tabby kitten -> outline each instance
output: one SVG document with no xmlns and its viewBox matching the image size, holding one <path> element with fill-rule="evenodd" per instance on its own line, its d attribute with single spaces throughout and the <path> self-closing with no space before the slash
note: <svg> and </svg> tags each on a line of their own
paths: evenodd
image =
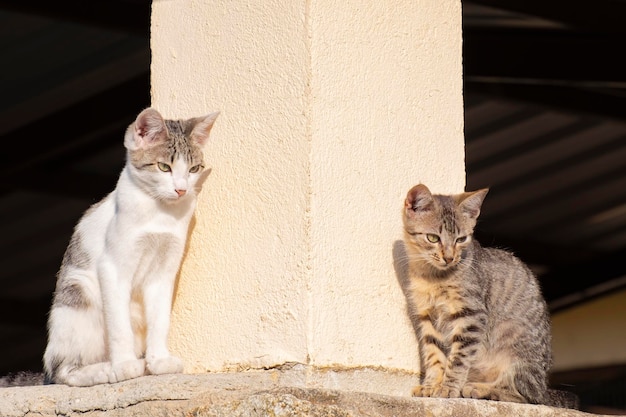
<svg viewBox="0 0 626 417">
<path fill-rule="evenodd" d="M 545 403 L 547 394 L 547 374 L 552 363 L 550 323 L 548 311 L 535 276 L 517 257 L 503 250 L 482 247 L 471 237 L 488 189 L 454 195 L 433 195 L 425 185 L 418 184 L 407 193 L 404 209 L 404 240 L 410 280 L 409 307 L 418 323 L 423 369 L 422 383 L 413 389 L 413 396 L 432 397 L 459 397 L 533 403 Z"/>
<path fill-rule="evenodd" d="M 183 369 L 181 360 L 168 352 L 167 343 L 173 289 L 183 253 L 189 225 L 196 203 L 196 195 L 203 179 L 203 149 L 218 113 L 186 120 L 165 120 L 155 109 L 149 108 L 140 113 L 126 131 L 124 144 L 127 149 L 127 160 L 114 191 L 87 210 L 76 226 L 60 268 L 48 322 L 48 342 L 44 356 L 44 373 L 47 382 L 79 386 L 112 383 L 148 374 L 178 373 Z"/>
</svg>

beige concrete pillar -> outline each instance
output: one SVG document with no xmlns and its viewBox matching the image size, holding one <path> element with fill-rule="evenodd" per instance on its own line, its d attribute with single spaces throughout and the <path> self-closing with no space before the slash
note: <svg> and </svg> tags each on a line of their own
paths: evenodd
<svg viewBox="0 0 626 417">
<path fill-rule="evenodd" d="M 464 185 L 464 163 L 460 0 L 351 0 L 229 1 L 153 1 L 152 24 L 152 104 L 168 117 L 187 117 L 221 110 L 205 155 L 212 172 L 202 191 L 175 299 L 170 338 L 172 350 L 184 359 L 187 372 L 226 371 L 279 366 L 286 363 L 302 363 L 310 375 L 326 375 L 318 385 L 341 385 L 341 370 L 360 369 L 418 372 L 419 364 L 416 338 L 406 314 L 406 302 L 394 271 L 393 244 L 401 238 L 401 210 L 406 190 L 419 181 L 440 192 L 462 192 Z M 368 386 L 367 390 L 409 394 L 409 385 L 396 387 Z"/>
</svg>

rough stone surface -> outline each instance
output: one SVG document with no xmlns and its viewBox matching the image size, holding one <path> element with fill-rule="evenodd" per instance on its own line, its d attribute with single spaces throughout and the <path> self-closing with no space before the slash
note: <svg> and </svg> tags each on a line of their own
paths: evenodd
<svg viewBox="0 0 626 417">
<path fill-rule="evenodd" d="M 304 416 L 327 417 L 458 416 L 486 416 L 581 417 L 591 415 L 579 411 L 541 406 L 479 400 L 415 398 L 351 391 L 307 387 L 305 375 L 298 371 L 284 369 L 220 374 L 148 376 L 116 384 L 83 388 L 58 385 L 4 388 L 0 388 L 0 416 L 7 417 L 38 416 L 186 416 L 209 417 Z"/>
</svg>

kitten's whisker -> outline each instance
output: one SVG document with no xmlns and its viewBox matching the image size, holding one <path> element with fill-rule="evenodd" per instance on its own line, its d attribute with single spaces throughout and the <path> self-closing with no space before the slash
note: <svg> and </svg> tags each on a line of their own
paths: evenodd
<svg viewBox="0 0 626 417">
<path fill-rule="evenodd" d="M 546 303 L 542 298 L 537 279 L 511 253 L 496 249 L 483 248 L 477 241 L 470 239 L 487 189 L 452 196 L 431 194 L 427 187 L 421 184 L 414 187 L 407 193 L 406 202 L 413 210 L 404 211 L 404 227 L 417 235 L 405 233 L 406 254 L 396 261 L 406 266 L 410 291 L 406 292 L 409 313 L 416 324 L 424 373 L 424 385 L 413 390 L 421 395 L 431 395 L 432 385 L 437 385 L 442 379 L 446 380 L 446 395 L 494 399 L 519 402 L 545 403 L 547 390 L 547 370 L 551 367 L 550 323 Z M 482 370 L 490 369 L 488 380 Z M 479 371 L 470 373 L 470 366 Z"/>
</svg>

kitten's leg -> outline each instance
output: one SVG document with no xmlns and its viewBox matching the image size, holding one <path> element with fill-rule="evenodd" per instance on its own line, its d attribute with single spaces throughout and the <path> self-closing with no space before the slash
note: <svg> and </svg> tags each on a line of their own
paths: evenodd
<svg viewBox="0 0 626 417">
<path fill-rule="evenodd" d="M 463 398 L 486 399 L 491 400 L 512 402 L 521 403 L 525 403 L 527 402 L 524 397 L 509 388 L 499 386 L 495 383 L 472 382 L 467 384 L 463 387 L 462 394 Z"/>
<path fill-rule="evenodd" d="M 99 265 L 98 271 L 102 290 L 103 309 L 107 331 L 107 341 L 113 373 L 117 382 L 145 375 L 145 360 L 137 358 L 134 349 L 134 336 L 131 324 L 130 310 L 131 290 L 131 278 L 121 280 L 113 263 L 104 259 Z M 135 270 L 125 264 L 124 269 L 128 271 Z"/>
<path fill-rule="evenodd" d="M 144 304 L 147 326 L 146 349 L 146 361 L 147 371 L 151 374 L 160 374 L 179 373 L 183 371 L 183 364 L 180 358 L 171 355 L 167 346 L 167 341 L 169 329 L 174 282 L 179 263 L 171 261 L 164 264 L 158 274 L 152 276 L 144 289 Z M 170 260 L 176 260 L 178 257 L 171 255 Z"/>
<path fill-rule="evenodd" d="M 543 365 L 537 358 L 546 353 L 540 352 L 533 355 L 538 349 L 533 349 L 532 340 L 521 338 L 517 332 L 519 329 L 512 325 L 496 339 L 492 338 L 492 342 L 497 346 L 497 350 L 492 350 L 481 356 L 481 363 L 476 362 L 474 370 L 482 370 L 483 377 L 472 377 L 473 386 L 467 386 L 462 395 L 473 398 L 483 398 L 514 402 L 544 403 L 547 392 L 547 373 Z M 479 382 L 487 382 L 491 384 L 475 384 Z M 530 362 L 534 360 L 539 362 Z"/>
<path fill-rule="evenodd" d="M 486 323 L 486 315 L 484 311 L 472 309 L 465 307 L 455 313 L 451 314 L 449 318 L 452 326 L 451 345 L 447 359 L 443 382 L 440 389 L 434 392 L 433 396 L 448 398 L 455 398 L 461 396 L 461 390 L 467 380 L 469 371 L 472 363 L 475 359 L 481 344 L 481 338 L 484 337 L 484 327 Z"/>
<path fill-rule="evenodd" d="M 523 403 L 543 403 L 547 391 L 546 372 L 538 366 L 516 364 L 515 359 L 507 355 L 490 354 L 484 360 L 495 366 L 494 370 L 499 373 L 494 381 L 489 382 L 473 381 L 465 385 L 462 391 L 462 397 L 469 398 L 485 399 Z"/>
<path fill-rule="evenodd" d="M 417 316 L 420 323 L 420 344 L 423 361 L 422 361 L 424 377 L 422 383 L 414 387 L 412 391 L 412 396 L 423 397 L 428 397 L 433 396 L 434 392 L 441 389 L 440 388 L 444 378 L 444 367 L 446 363 L 446 347 L 444 344 L 442 335 L 435 329 L 428 313 Z"/>
<path fill-rule="evenodd" d="M 514 375 L 513 377 L 512 390 L 519 393 L 527 402 L 538 404 L 546 403 L 545 402 L 548 389 L 547 384 L 547 377 L 546 372 L 540 365 L 530 364 L 514 366 L 513 369 Z"/>
</svg>

